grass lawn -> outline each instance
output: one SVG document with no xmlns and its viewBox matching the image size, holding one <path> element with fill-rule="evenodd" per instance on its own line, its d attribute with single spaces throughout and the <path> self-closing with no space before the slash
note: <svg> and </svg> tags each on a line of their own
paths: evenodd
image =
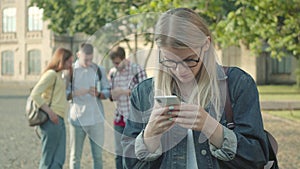
<svg viewBox="0 0 300 169">
<path fill-rule="evenodd" d="M 294 86 L 282 85 L 266 85 L 262 86 L 258 86 L 259 95 L 260 97 L 260 101 L 300 101 L 300 89 L 298 89 Z M 292 120 L 299 121 L 300 121 L 300 110 L 292 110 L 294 111 L 286 110 L 280 110 L 276 111 L 272 110 L 264 110 L 263 112 L 276 116 Z"/>
<path fill-rule="evenodd" d="M 267 113 L 278 117 L 282 117 L 283 118 L 292 120 L 300 122 L 300 110 L 286 111 L 269 111 L 265 110 L 262 112 Z"/>
<path fill-rule="evenodd" d="M 263 101 L 300 101 L 300 89 L 298 89 L 294 86 L 282 85 L 265 85 L 263 86 L 258 86 L 259 96 L 260 94 L 260 100 Z"/>
</svg>

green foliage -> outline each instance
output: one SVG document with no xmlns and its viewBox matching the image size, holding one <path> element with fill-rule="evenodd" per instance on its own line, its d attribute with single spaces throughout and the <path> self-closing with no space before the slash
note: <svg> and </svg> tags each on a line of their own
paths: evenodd
<svg viewBox="0 0 300 169">
<path fill-rule="evenodd" d="M 110 1 L 102 0 L 88 0 L 90 1 L 82 0 L 78 0 L 76 3 L 74 10 L 75 11 L 74 16 L 74 18 L 70 24 L 72 28 L 71 31 L 72 34 L 78 32 L 83 32 L 90 35 L 94 33 L 108 22 L 116 18 L 116 14 L 113 9 L 113 4 L 110 3 Z"/>
<path fill-rule="evenodd" d="M 114 0 L 110 1 L 104 0 L 31 0 L 31 5 L 36 5 L 44 10 L 44 19 L 50 21 L 49 28 L 55 32 L 61 34 L 67 33 L 70 35 L 77 32 L 84 32 L 91 35 L 108 23 L 110 23 L 119 18 L 131 15 L 154 12 L 162 12 L 172 8 L 183 7 L 187 7 L 193 9 L 206 19 L 212 31 L 217 44 L 221 47 L 225 47 L 231 45 L 237 45 L 242 43 L 251 49 L 257 56 L 262 52 L 266 52 L 270 53 L 272 57 L 280 58 L 288 55 L 292 55 L 299 59 L 300 47 L 299 43 L 300 39 L 300 11 L 300 0 L 215 0 L 203 1 L 171 0 Z M 116 30 L 126 35 L 124 32 L 124 26 L 130 32 L 137 34 L 142 31 L 149 28 L 153 23 L 142 22 L 147 25 L 138 24 L 148 18 L 142 18 L 134 17 L 135 21 L 131 19 L 126 22 Z M 152 42 L 153 38 L 150 34 L 144 34 L 146 42 Z M 134 25 L 125 25 L 129 23 Z M 123 37 L 124 40 L 129 38 Z"/>
<path fill-rule="evenodd" d="M 151 1 L 137 0 L 128 0 L 124 1 L 116 0 L 112 1 L 102 0 L 31 0 L 31 6 L 35 5 L 39 7 L 44 9 L 44 20 L 49 20 L 50 22 L 49 28 L 55 32 L 59 34 L 69 33 L 72 34 L 78 32 L 84 32 L 90 35 L 95 32 L 107 23 L 111 22 L 121 17 L 137 14 L 149 12 L 162 12 L 167 10 L 171 8 L 179 7 L 182 2 L 179 0 L 155 0 Z"/>
<path fill-rule="evenodd" d="M 250 47 L 251 50 L 257 54 L 264 52 L 269 52 L 272 57 L 280 58 L 291 54 L 298 58 L 299 58 L 300 48 L 299 42 L 300 34 L 300 13 L 298 12 L 300 9 L 300 0 L 279 0 L 275 1 L 271 0 L 252 0 L 248 1 L 242 0 L 236 0 L 235 4 L 236 10 L 229 11 L 228 15 L 224 15 L 224 19 L 217 23 L 216 28 L 216 36 L 218 37 L 218 41 L 223 47 L 228 45 L 237 44 L 241 42 Z"/>
<path fill-rule="evenodd" d="M 71 22 L 73 19 L 74 15 L 74 11 L 72 7 L 72 1 L 70 0 L 31 0 L 31 2 L 30 6 L 36 6 L 44 9 L 44 14 L 43 19 L 45 20 L 49 20 L 49 23 L 48 28 L 52 30 L 57 33 L 62 34 L 68 33 L 70 30 L 70 26 Z"/>
<path fill-rule="evenodd" d="M 149 44 L 153 47 L 153 33 L 148 33 L 154 30 L 155 19 L 157 16 L 157 12 L 162 12 L 172 8 L 179 7 L 181 0 L 155 0 L 151 1 L 139 0 L 124 0 L 126 1 L 116 0 L 111 1 L 103 0 L 31 0 L 31 5 L 35 5 L 44 9 L 44 20 L 49 20 L 49 28 L 57 34 L 66 34 L 70 36 L 78 32 L 83 32 L 88 35 L 92 35 L 95 40 L 94 42 L 99 52 L 106 53 L 113 46 L 121 42 L 126 42 L 127 46 L 131 53 L 135 53 L 138 48 L 137 40 L 140 36 L 144 37 L 145 45 Z M 134 35 L 135 46 L 133 46 L 128 42 L 132 39 L 131 35 Z M 134 14 L 142 14 L 139 16 Z M 150 12 L 156 12 L 153 14 Z"/>
</svg>

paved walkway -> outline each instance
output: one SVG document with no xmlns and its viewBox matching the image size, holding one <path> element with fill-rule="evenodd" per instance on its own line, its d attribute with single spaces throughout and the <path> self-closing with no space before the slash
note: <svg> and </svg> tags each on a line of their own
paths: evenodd
<svg viewBox="0 0 300 169">
<path fill-rule="evenodd" d="M 299 110 L 300 108 L 300 101 L 261 101 L 261 109 L 264 110 Z"/>
<path fill-rule="evenodd" d="M 0 169 L 34 169 L 38 168 L 40 156 L 41 146 L 40 141 L 37 137 L 32 127 L 29 127 L 25 118 L 25 102 L 30 88 L 34 84 L 26 83 L 20 86 L 20 84 L 0 84 L 0 115 L 1 119 L 0 128 Z M 114 105 L 107 101 L 105 110 L 107 120 L 105 138 L 107 143 L 113 143 L 113 138 L 112 118 L 110 109 L 112 109 Z M 93 168 L 93 162 L 88 140 L 86 138 L 82 156 L 81 169 L 89 169 Z M 115 169 L 113 149 L 109 144 L 107 145 L 103 153 L 103 169 Z M 69 156 L 70 152 L 69 145 L 69 129 L 67 119 L 65 121 L 67 136 L 66 159 L 64 168 L 69 169 Z"/>
<path fill-rule="evenodd" d="M 0 169 L 20 169 L 37 168 L 40 155 L 40 142 L 36 137 L 33 129 L 28 126 L 24 118 L 24 109 L 26 96 L 28 95 L 28 89 L 34 84 L 27 83 L 21 84 L 6 84 L 0 83 L 0 113 L 1 117 L 0 130 Z M 263 112 L 263 116 L 265 128 L 275 136 L 279 144 L 279 151 L 278 156 L 281 169 L 300 169 L 300 154 L 298 153 L 300 149 L 300 143 L 299 139 L 300 133 L 300 123 L 295 121 L 279 118 Z M 82 157 L 82 169 L 87 169 L 92 168 L 92 159 L 89 146 L 86 142 Z M 109 169 L 114 168 L 114 156 L 111 152 L 111 149 L 108 148 L 109 151 L 104 151 L 104 168 Z M 107 126 L 109 130 L 111 130 L 112 122 L 112 111 L 114 106 L 110 101 L 105 101 L 105 110 L 107 121 Z M 266 108 L 268 106 L 272 108 L 282 108 L 286 105 L 300 106 L 300 103 L 272 102 L 262 102 L 262 108 Z M 67 145 L 67 155 L 66 162 L 64 167 L 68 169 L 69 149 Z M 109 135 L 105 138 L 113 138 L 113 135 Z M 68 123 L 66 123 L 67 131 L 68 133 Z M 112 139 L 106 142 L 113 142 Z M 106 133 L 111 134 L 111 131 Z"/>
</svg>

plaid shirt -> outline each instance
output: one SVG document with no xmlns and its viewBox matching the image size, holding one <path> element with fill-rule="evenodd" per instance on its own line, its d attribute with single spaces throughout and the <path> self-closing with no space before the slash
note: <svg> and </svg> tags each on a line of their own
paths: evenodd
<svg viewBox="0 0 300 169">
<path fill-rule="evenodd" d="M 112 68 L 110 72 L 110 77 L 112 77 L 111 82 L 111 89 L 117 88 L 128 89 L 132 90 L 136 85 L 147 78 L 146 72 L 145 71 L 140 65 L 133 63 L 128 60 L 127 59 L 128 64 L 125 67 L 125 68 L 120 71 L 116 71 L 116 69 Z M 118 97 L 117 103 L 117 107 L 115 111 L 115 125 L 124 126 L 125 126 L 125 122 L 128 117 L 130 110 L 130 100 L 129 96 L 123 96 L 125 95 Z"/>
</svg>

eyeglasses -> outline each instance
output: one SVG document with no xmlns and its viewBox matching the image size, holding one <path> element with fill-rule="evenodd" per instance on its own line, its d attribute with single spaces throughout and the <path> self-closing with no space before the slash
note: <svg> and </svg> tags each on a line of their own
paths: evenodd
<svg viewBox="0 0 300 169">
<path fill-rule="evenodd" d="M 186 59 L 182 61 L 166 60 L 162 60 L 161 57 L 161 51 L 159 51 L 159 63 L 168 68 L 176 69 L 178 64 L 181 64 L 186 67 L 193 68 L 191 67 L 196 67 L 198 64 L 200 60 L 200 58 L 199 56 L 197 60 L 195 59 Z"/>
</svg>

